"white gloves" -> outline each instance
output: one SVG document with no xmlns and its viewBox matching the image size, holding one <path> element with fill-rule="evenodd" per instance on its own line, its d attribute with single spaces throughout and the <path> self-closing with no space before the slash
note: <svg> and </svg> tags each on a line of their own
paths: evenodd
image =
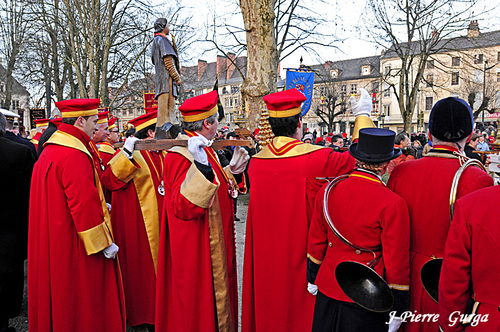
<svg viewBox="0 0 500 332">
<path fill-rule="evenodd" d="M 107 203 L 106 202 L 107 209 L 108 207 L 108 212 L 111 212 L 111 204 Z"/>
<path fill-rule="evenodd" d="M 402 319 L 399 317 L 394 317 L 390 323 L 389 322 L 388 332 L 397 332 L 400 327 L 402 323 Z"/>
<path fill-rule="evenodd" d="M 115 244 L 113 243 L 108 247 L 103 250 L 103 252 L 104 256 L 109 259 L 115 259 L 116 257 L 117 252 L 119 251 L 119 247 Z"/>
<path fill-rule="evenodd" d="M 350 99 L 351 109 L 355 117 L 360 116 L 365 116 L 370 117 L 372 108 L 372 101 L 370 96 L 366 89 L 360 87 L 360 91 L 361 95 L 359 101 L 356 101 L 355 97 L 351 96 Z"/>
<path fill-rule="evenodd" d="M 318 291 L 318 287 L 314 284 L 312 284 L 308 282 L 308 284 L 307 289 L 309 293 L 315 296 L 316 296 Z"/>
<path fill-rule="evenodd" d="M 132 159 L 133 157 L 133 155 L 135 144 L 139 139 L 131 136 L 127 138 L 123 146 L 122 150 L 128 159 Z"/>
<path fill-rule="evenodd" d="M 212 142 L 208 140 L 208 139 L 201 135 L 197 135 L 197 136 L 190 137 L 188 140 L 188 149 L 195 161 L 208 166 L 209 164 L 207 155 L 204 149 L 206 146 L 210 146 Z"/>
<path fill-rule="evenodd" d="M 245 169 L 250 157 L 246 149 L 237 146 L 234 151 L 231 161 L 229 165 L 231 173 L 234 174 L 241 174 Z"/>
</svg>

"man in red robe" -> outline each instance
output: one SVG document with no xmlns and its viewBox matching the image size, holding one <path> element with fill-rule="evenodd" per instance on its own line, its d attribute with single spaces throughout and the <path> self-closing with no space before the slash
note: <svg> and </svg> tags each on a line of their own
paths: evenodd
<svg viewBox="0 0 500 332">
<path fill-rule="evenodd" d="M 466 158 L 463 149 L 473 130 L 473 120 L 471 108 L 464 100 L 453 97 L 448 97 L 437 102 L 431 111 L 429 122 L 429 136 L 434 148 L 423 158 L 403 163 L 395 167 L 388 181 L 388 188 L 406 200 L 409 209 L 410 219 L 410 312 L 420 314 L 438 314 L 438 305 L 426 292 L 421 283 L 420 272 L 423 265 L 431 259 L 443 257 L 444 247 L 450 224 L 450 206 L 449 202 L 453 179 L 460 166 Z M 458 185 L 457 198 L 461 197 L 476 190 L 493 184 L 492 178 L 484 171 L 475 167 L 469 167 L 464 172 Z M 405 331 L 438 331 L 438 323 L 431 321 L 411 322 L 405 324 Z"/>
<path fill-rule="evenodd" d="M 45 151 L 36 164 L 32 175 L 28 248 L 28 311 L 31 331 L 125 331 L 125 312 L 122 286 L 118 263 L 115 259 L 118 247 L 114 245 L 110 220 L 97 171 L 98 163 L 97 157 L 90 147 L 90 139 L 95 129 L 99 99 L 75 99 L 55 103 L 63 117 L 63 122 L 58 129 L 45 144 Z"/>
<path fill-rule="evenodd" d="M 36 128 L 36 133 L 31 140 L 32 141 L 30 142 L 34 144 L 36 149 L 38 148 L 39 139 L 43 133 L 47 128 L 49 124 L 49 119 L 37 119 L 39 120 L 34 120 Z"/>
<path fill-rule="evenodd" d="M 325 177 L 333 177 L 350 172 L 355 167 L 355 161 L 349 154 L 336 152 L 332 149 L 301 143 L 302 132 L 301 105 L 307 98 L 295 88 L 285 91 L 274 93 L 264 97 L 270 116 L 269 121 L 275 137 L 272 142 L 253 157 L 248 172 L 251 190 L 246 232 L 243 283 L 242 322 L 242 331 L 247 332 L 274 331 L 293 331 L 301 332 L 311 330 L 315 297 L 308 292 L 306 274 L 307 237 L 315 198 L 318 190 L 325 182 Z M 351 101 L 353 113 L 357 116 L 353 139 L 357 139 L 358 130 L 362 127 L 374 125 L 369 117 L 372 105 L 371 98 L 366 90 L 361 89 L 361 97 L 359 102 Z"/>
<path fill-rule="evenodd" d="M 135 142 L 139 139 L 154 139 L 157 111 L 139 116 L 129 122 L 137 129 L 135 137 L 130 137 L 126 140 L 123 149 L 119 150 L 109 162 L 107 168 L 102 177 L 104 188 L 112 192 L 111 207 L 111 218 L 116 242 L 120 247 L 120 264 L 122 272 L 125 295 L 128 324 L 138 331 L 154 330 L 155 320 L 155 309 L 156 275 L 159 241 L 159 217 L 163 204 L 164 191 L 163 184 L 163 160 L 166 152 L 160 151 L 134 151 Z"/>
<path fill-rule="evenodd" d="M 95 132 L 92 137 L 92 142 L 91 146 L 99 157 L 100 168 L 99 172 L 99 176 L 102 176 L 107 164 L 111 159 L 114 154 L 115 150 L 107 144 L 107 139 L 109 135 L 108 121 L 108 117 L 109 111 L 106 111 L 106 108 L 98 108 L 98 119 Z M 105 199 L 108 204 L 111 204 L 111 193 L 107 187 L 103 187 Z"/>
<path fill-rule="evenodd" d="M 241 178 L 249 157 L 245 149 L 237 148 L 230 164 L 223 169 L 214 150 L 209 147 L 217 132 L 218 118 L 217 91 L 187 99 L 179 108 L 183 116 L 182 126 L 184 130 L 176 139 L 188 139 L 188 147 L 175 147 L 169 150 L 164 162 L 165 198 L 164 212 L 167 216 L 162 218 L 157 281 L 156 331 L 194 332 L 237 331 L 238 327 L 236 257 L 235 252 L 233 200 L 238 192 L 235 176 Z"/>
<path fill-rule="evenodd" d="M 484 201 L 485 196 L 493 202 L 500 198 L 500 187 L 496 186 L 479 190 L 458 200 L 444 250 L 444 260 L 442 268 L 439 289 L 439 321 L 441 330 L 446 332 L 463 331 L 465 321 L 470 320 L 470 326 L 465 331 L 500 331 L 500 326 L 500 286 L 499 282 L 500 268 L 500 250 L 500 226 L 498 222 L 498 213 L 496 209 L 486 208 L 478 209 L 478 202 Z M 471 295 L 475 301 L 472 315 L 468 317 L 464 316 Z"/>
</svg>

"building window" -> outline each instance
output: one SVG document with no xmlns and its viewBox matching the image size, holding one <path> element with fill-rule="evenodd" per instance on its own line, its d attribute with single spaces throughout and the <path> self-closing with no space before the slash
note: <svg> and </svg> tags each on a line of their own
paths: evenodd
<svg viewBox="0 0 500 332">
<path fill-rule="evenodd" d="M 497 62 L 500 62 L 500 52 L 498 52 L 497 55 Z"/>
<path fill-rule="evenodd" d="M 426 102 L 425 106 L 425 110 L 431 110 L 433 105 L 433 98 L 432 96 L 430 97 L 426 97 L 425 103 Z"/>
<path fill-rule="evenodd" d="M 482 64 L 483 62 L 483 54 L 478 54 L 475 56 L 474 63 L 477 64 Z"/>
<path fill-rule="evenodd" d="M 362 75 L 369 75 L 370 73 L 370 66 L 363 66 L 362 69 Z"/>
<path fill-rule="evenodd" d="M 497 72 L 497 82 L 500 82 L 500 72 Z"/>
<path fill-rule="evenodd" d="M 346 85 L 341 85 L 341 93 L 345 93 L 344 94 L 347 92 Z"/>
<path fill-rule="evenodd" d="M 498 108 L 500 107 L 500 91 L 496 91 L 495 96 L 495 107 Z"/>
<path fill-rule="evenodd" d="M 383 85 L 384 88 L 383 93 L 383 97 L 391 97 L 391 88 L 389 84 L 385 83 Z"/>
<path fill-rule="evenodd" d="M 3 82 L 1 83 L 0 84 L 0 92 L 5 92 L 5 86 Z"/>
<path fill-rule="evenodd" d="M 453 72 L 452 75 L 452 80 L 451 85 L 459 85 L 459 73 L 457 72 Z"/>
<path fill-rule="evenodd" d="M 452 57 L 452 66 L 460 66 L 460 57 Z"/>
<path fill-rule="evenodd" d="M 433 85 L 433 74 L 428 74 L 426 77 L 426 86 L 428 87 L 432 87 Z"/>
<path fill-rule="evenodd" d="M 483 83 L 483 74 L 482 70 L 479 69 L 475 69 L 474 72 L 473 82 L 477 84 L 479 84 Z"/>
<path fill-rule="evenodd" d="M 391 66 L 389 65 L 388 65 L 384 67 L 384 75 L 390 75 L 391 70 Z"/>
<path fill-rule="evenodd" d="M 231 86 L 231 92 L 232 94 L 239 93 L 240 91 L 240 90 L 239 86 Z"/>
<path fill-rule="evenodd" d="M 12 100 L 12 108 L 15 109 L 19 109 L 19 100 Z"/>
<path fill-rule="evenodd" d="M 387 105 L 383 105 L 383 114 L 385 114 L 385 116 L 390 116 L 390 104 L 385 104 Z"/>
<path fill-rule="evenodd" d="M 337 70 L 331 70 L 330 73 L 331 78 L 336 78 L 338 77 L 338 73 Z"/>
<path fill-rule="evenodd" d="M 426 64 L 426 68 L 429 69 L 433 69 L 434 67 L 434 60 L 428 60 Z"/>
<path fill-rule="evenodd" d="M 353 94 L 357 94 L 357 84 L 351 84 L 351 92 L 349 93 Z"/>
</svg>

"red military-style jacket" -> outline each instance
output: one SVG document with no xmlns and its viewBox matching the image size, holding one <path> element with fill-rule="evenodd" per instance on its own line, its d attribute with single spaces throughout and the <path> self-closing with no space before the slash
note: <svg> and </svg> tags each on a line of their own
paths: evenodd
<svg viewBox="0 0 500 332">
<path fill-rule="evenodd" d="M 439 287 L 439 321 L 442 331 L 451 332 L 464 330 L 459 317 L 466 312 L 467 304 L 471 296 L 477 301 L 474 307 L 474 312 L 479 316 L 471 317 L 472 324 L 465 331 L 500 331 L 500 227 L 497 210 L 492 207 L 488 208 L 481 204 L 487 198 L 493 202 L 500 198 L 500 187 L 496 186 L 479 190 L 464 197 L 457 202 L 452 223 L 445 246 L 444 258 Z"/>
<path fill-rule="evenodd" d="M 446 146 L 436 146 L 426 156 L 417 160 L 406 162 L 396 166 L 388 182 L 388 187 L 405 200 L 408 206 L 410 218 L 410 311 L 420 314 L 438 314 L 438 304 L 425 292 L 420 279 L 420 271 L 424 263 L 435 257 L 443 257 L 445 243 L 450 223 L 450 212 L 449 200 L 453 179 L 460 166 L 459 158 L 452 153 L 459 150 Z M 476 190 L 493 184 L 492 178 L 484 171 L 476 167 L 469 167 L 463 174 L 458 186 L 457 199 Z M 420 331 L 424 332 L 438 329 L 438 322 L 411 322 L 404 324 L 405 331 Z"/>
<path fill-rule="evenodd" d="M 347 179 L 340 182 L 329 192 L 328 207 L 330 218 L 339 232 L 352 243 L 363 248 L 370 248 L 381 246 L 381 250 L 375 253 L 382 257 L 374 267 L 375 271 L 384 278 L 391 288 L 404 291 L 409 290 L 409 221 L 407 205 L 403 199 L 388 189 L 380 179 L 372 173 L 359 170 L 354 170 Z M 317 195 L 314 212 L 309 232 L 308 243 L 308 257 L 315 263 L 321 265 L 316 280 L 319 291 L 331 298 L 347 302 L 353 302 L 342 291 L 335 278 L 335 269 L 340 262 L 347 261 L 354 261 L 366 264 L 374 258 L 373 254 L 369 252 L 360 252 L 352 248 L 337 238 L 326 222 L 323 210 L 323 202 L 326 184 Z"/>
</svg>

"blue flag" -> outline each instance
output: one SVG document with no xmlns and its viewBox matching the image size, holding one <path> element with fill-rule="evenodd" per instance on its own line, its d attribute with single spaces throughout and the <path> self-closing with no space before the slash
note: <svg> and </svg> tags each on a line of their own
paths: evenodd
<svg viewBox="0 0 500 332">
<path fill-rule="evenodd" d="M 286 90 L 293 88 L 295 88 L 301 92 L 305 95 L 307 99 L 302 105 L 301 112 L 301 116 L 303 116 L 307 113 L 310 108 L 312 99 L 313 92 L 314 76 L 314 72 L 295 71 L 287 70 L 286 81 Z"/>
</svg>

